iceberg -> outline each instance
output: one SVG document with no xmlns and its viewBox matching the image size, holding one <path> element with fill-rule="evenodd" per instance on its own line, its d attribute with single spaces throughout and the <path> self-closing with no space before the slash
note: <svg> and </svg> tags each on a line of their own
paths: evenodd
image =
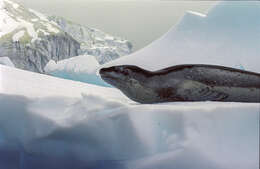
<svg viewBox="0 0 260 169">
<path fill-rule="evenodd" d="M 82 56 L 78 56 L 67 59 L 62 60 L 57 62 L 57 64 L 54 60 L 50 60 L 44 69 L 46 74 L 48 74 L 57 77 L 63 78 L 65 79 L 78 81 L 97 85 L 104 86 L 110 86 L 110 85 L 104 82 L 97 73 L 97 70 L 100 65 L 99 64 L 95 57 L 91 55 L 80 55 Z"/>
<path fill-rule="evenodd" d="M 120 58 L 103 66 L 105 66 L 129 64 L 136 65 L 149 70 L 158 70 L 167 67 L 180 64 L 208 64 L 219 65 L 248 70 L 249 71 L 260 72 L 259 62 L 256 61 L 260 59 L 259 37 L 260 21 L 254 18 L 260 17 L 260 2 L 225 2 L 220 2 L 209 10 L 207 14 L 201 14 L 197 12 L 188 11 L 179 22 L 177 25 L 172 28 L 163 36 L 146 47 L 125 57 Z"/>
</svg>

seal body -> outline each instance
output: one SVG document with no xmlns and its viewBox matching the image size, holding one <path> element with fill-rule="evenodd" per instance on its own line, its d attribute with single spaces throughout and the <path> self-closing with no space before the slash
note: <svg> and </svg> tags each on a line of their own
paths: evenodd
<svg viewBox="0 0 260 169">
<path fill-rule="evenodd" d="M 243 70 L 237 69 L 214 65 L 179 65 L 153 72 L 142 69 L 136 66 L 126 65 L 116 66 L 107 68 L 103 68 L 100 70 L 100 74 L 103 80 L 121 90 L 126 96 L 135 101 L 141 103 L 158 103 L 165 102 L 188 101 L 211 101 L 234 102 L 245 102 L 260 103 L 260 74 Z"/>
</svg>

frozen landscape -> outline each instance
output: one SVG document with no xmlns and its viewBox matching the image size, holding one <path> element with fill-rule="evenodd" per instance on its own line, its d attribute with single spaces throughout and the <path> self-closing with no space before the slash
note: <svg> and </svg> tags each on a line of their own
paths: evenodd
<svg viewBox="0 0 260 169">
<path fill-rule="evenodd" d="M 135 103 L 127 98 L 118 90 L 113 88 L 67 80 L 5 66 L 0 64 L 0 168 L 9 169 L 75 169 L 200 169 L 259 169 L 259 118 L 260 104 L 238 103 L 201 102 L 191 103 L 169 103 L 148 105 Z M 224 65 L 252 71 L 260 73 L 259 59 L 260 47 L 259 39 L 260 20 L 253 19 L 260 15 L 260 2 L 221 2 L 214 7 L 206 14 L 201 14 L 194 12 L 187 12 L 180 22 L 161 38 L 145 48 L 137 52 L 108 63 L 102 66 L 122 64 L 134 64 L 150 70 L 155 70 L 169 66 L 186 63 L 203 63 Z M 49 72 L 58 72 L 63 75 L 71 75 L 79 81 L 82 75 L 94 75 L 99 66 L 94 60 L 82 56 L 58 62 L 50 61 L 45 68 Z M 92 67 L 84 68 L 84 62 L 92 63 Z M 5 60 L 1 62 L 11 64 Z"/>
</svg>

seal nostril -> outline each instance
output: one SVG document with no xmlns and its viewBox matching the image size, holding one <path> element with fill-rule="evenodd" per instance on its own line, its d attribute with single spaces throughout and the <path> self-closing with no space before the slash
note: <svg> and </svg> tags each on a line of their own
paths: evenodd
<svg viewBox="0 0 260 169">
<path fill-rule="evenodd" d="M 100 74 L 103 74 L 107 72 L 111 72 L 112 71 L 111 68 L 102 68 L 99 70 Z"/>
</svg>

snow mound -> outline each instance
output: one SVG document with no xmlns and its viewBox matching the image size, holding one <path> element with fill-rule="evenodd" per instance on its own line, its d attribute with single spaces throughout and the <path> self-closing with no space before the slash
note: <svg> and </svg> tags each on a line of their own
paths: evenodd
<svg viewBox="0 0 260 169">
<path fill-rule="evenodd" d="M 0 57 L 0 64 L 12 67 L 15 67 L 11 60 L 10 61 L 9 57 Z"/>
<path fill-rule="evenodd" d="M 78 56 L 56 62 L 52 60 L 50 60 L 44 69 L 46 73 L 53 76 L 71 80 L 73 80 L 87 83 L 94 84 L 104 86 L 109 86 L 109 84 L 105 83 L 100 77 L 100 76 L 96 74 L 99 64 L 94 56 L 88 55 L 81 55 L 83 56 Z"/>
<path fill-rule="evenodd" d="M 128 64 L 136 65 L 149 70 L 156 70 L 175 65 L 182 64 L 209 64 L 220 65 L 243 69 L 251 71 L 260 72 L 259 60 L 260 46 L 259 48 L 260 40 L 260 20 L 252 19 L 260 17 L 260 2 L 235 2 L 226 1 L 224 2 L 220 2 L 207 13 L 206 15 L 195 12 L 187 12 L 176 26 L 171 29 L 162 37 L 148 46 L 139 51 L 109 63 L 106 66 Z"/>
<path fill-rule="evenodd" d="M 82 169 L 86 168 L 99 169 L 113 168 L 118 169 L 154 169 L 158 168 L 199 169 L 254 169 L 258 168 L 259 147 L 258 143 L 259 127 L 259 104 L 205 102 L 195 103 L 169 103 L 150 105 L 140 105 L 129 100 L 116 89 L 102 87 L 61 79 L 8 67 L 0 66 L 1 81 L 0 92 L 0 166 L 5 169 L 18 168 L 34 169 L 55 168 L 69 169 L 73 168 Z"/>
</svg>

